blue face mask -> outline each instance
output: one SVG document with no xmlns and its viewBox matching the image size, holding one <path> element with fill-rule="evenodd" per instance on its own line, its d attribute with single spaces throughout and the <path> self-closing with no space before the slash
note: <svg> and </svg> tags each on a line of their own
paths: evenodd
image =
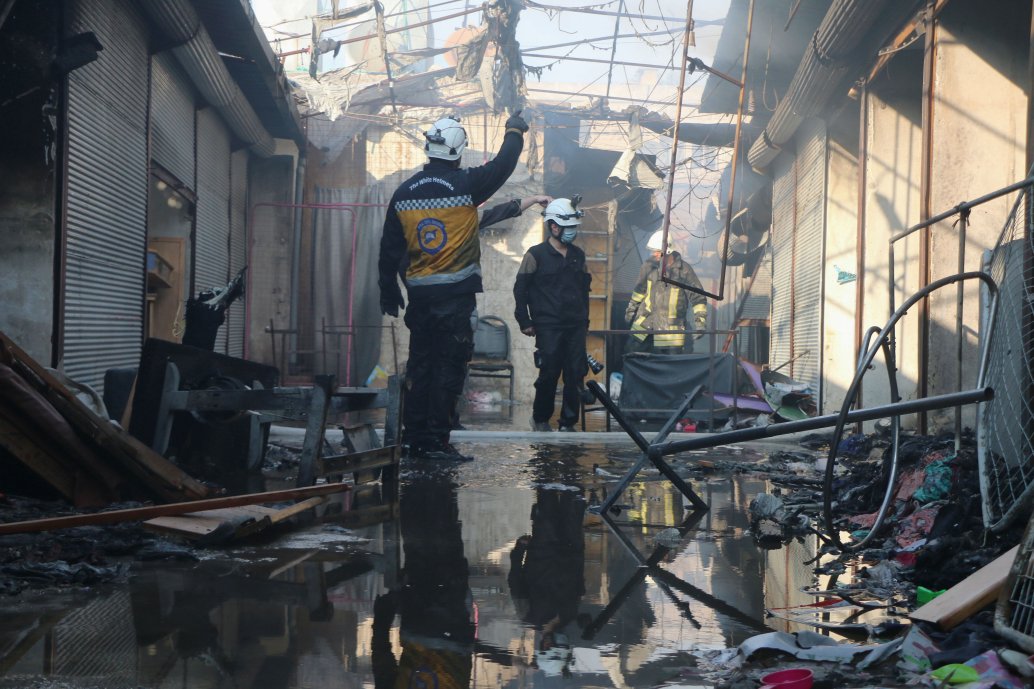
<svg viewBox="0 0 1034 689">
<path fill-rule="evenodd" d="M 569 244 L 573 242 L 576 238 L 578 233 L 576 228 L 572 226 L 573 227 L 564 227 L 562 232 L 559 238 L 559 241 L 564 244 Z"/>
</svg>

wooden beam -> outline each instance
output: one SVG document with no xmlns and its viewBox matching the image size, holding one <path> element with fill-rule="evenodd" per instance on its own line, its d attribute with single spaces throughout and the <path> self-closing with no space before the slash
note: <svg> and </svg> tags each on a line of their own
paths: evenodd
<svg viewBox="0 0 1034 689">
<path fill-rule="evenodd" d="M 171 500 L 193 497 L 206 497 L 211 493 L 206 486 L 184 472 L 174 464 L 144 445 L 130 434 L 101 417 L 87 407 L 59 381 L 0 331 L 0 356 L 35 389 L 42 394 L 73 428 L 107 454 L 159 496 Z"/>
<path fill-rule="evenodd" d="M 37 532 L 91 525 L 109 524 L 149 519 L 162 516 L 184 514 L 222 508 L 276 502 L 342 493 L 351 489 L 349 485 L 342 483 L 321 485 L 233 496 L 229 496 L 161 505 L 76 515 L 0 524 L 0 535 Z"/>
<path fill-rule="evenodd" d="M 994 601 L 1007 579 L 1018 551 L 1018 545 L 1010 550 L 946 591 L 946 592 L 912 612 L 909 617 L 913 620 L 935 624 L 944 630 L 953 628 Z"/>
</svg>

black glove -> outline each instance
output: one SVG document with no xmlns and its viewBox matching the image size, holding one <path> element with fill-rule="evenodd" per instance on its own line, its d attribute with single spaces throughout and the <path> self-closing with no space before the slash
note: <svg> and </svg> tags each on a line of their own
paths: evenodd
<svg viewBox="0 0 1034 689">
<path fill-rule="evenodd" d="M 528 131 L 529 127 L 526 121 L 520 115 L 521 111 L 518 110 L 508 118 L 505 124 L 505 129 L 508 130 L 512 129 L 518 131 L 523 134 Z"/>
<path fill-rule="evenodd" d="M 381 286 L 380 307 L 383 314 L 397 317 L 399 309 L 406 306 L 397 282 L 392 283 Z"/>
</svg>

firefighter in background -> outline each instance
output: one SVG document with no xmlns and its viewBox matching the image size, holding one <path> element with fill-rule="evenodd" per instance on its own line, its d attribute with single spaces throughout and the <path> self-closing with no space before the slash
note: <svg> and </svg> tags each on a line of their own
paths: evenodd
<svg viewBox="0 0 1034 689">
<path fill-rule="evenodd" d="M 666 250 L 662 250 L 663 232 L 659 230 L 648 239 L 647 246 L 653 254 L 642 266 L 639 278 L 625 313 L 625 318 L 633 332 L 627 351 L 669 354 L 676 354 L 692 350 L 692 342 L 686 347 L 687 312 L 692 304 L 693 330 L 698 331 L 706 330 L 707 305 L 702 295 L 663 281 L 661 277 L 661 261 L 665 260 L 665 275 L 681 283 L 701 288 L 701 284 L 691 266 L 683 260 L 678 252 L 672 250 L 669 242 Z M 666 334 L 653 334 L 657 331 L 679 331 Z"/>
</svg>

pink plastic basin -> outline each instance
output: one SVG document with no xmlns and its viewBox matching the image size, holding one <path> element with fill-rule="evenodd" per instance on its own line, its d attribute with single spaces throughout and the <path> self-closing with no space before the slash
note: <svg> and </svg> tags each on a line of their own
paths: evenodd
<svg viewBox="0 0 1034 689">
<path fill-rule="evenodd" d="M 813 685 L 813 674 L 811 670 L 803 668 L 801 669 L 792 669 L 777 671 L 764 675 L 761 679 L 763 685 L 762 689 L 811 689 Z"/>
</svg>

